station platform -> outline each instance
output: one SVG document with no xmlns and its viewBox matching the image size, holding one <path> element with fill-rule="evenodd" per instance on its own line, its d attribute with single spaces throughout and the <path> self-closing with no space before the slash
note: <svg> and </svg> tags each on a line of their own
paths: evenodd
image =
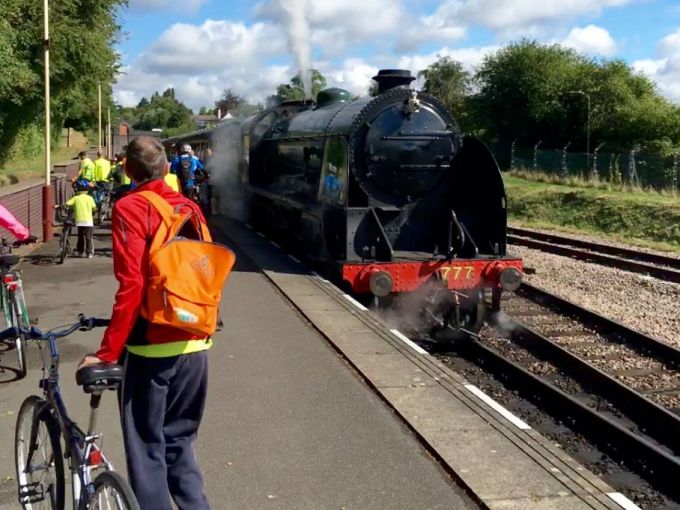
<svg viewBox="0 0 680 510">
<path fill-rule="evenodd" d="M 217 333 L 210 355 L 209 401 L 195 450 L 206 481 L 206 493 L 213 509 L 552 509 L 621 508 L 613 490 L 518 419 L 510 415 L 446 367 L 380 323 L 373 315 L 318 275 L 243 224 L 220 217 L 212 223 L 216 238 L 236 251 L 239 260 L 225 288 L 221 309 L 225 327 Z M 56 243 L 43 244 L 21 262 L 29 314 L 45 329 L 74 322 L 78 313 L 108 317 L 117 285 L 112 274 L 110 232 L 103 228 L 95 232 L 96 257 L 92 259 L 69 258 L 62 266 L 52 264 Z M 35 345 L 30 347 L 28 377 L 14 381 L 15 353 L 0 351 L 0 425 L 5 432 L 0 437 L 0 510 L 17 508 L 13 445 L 15 416 L 25 396 L 39 393 L 40 363 Z M 62 388 L 70 413 L 83 424 L 88 418 L 88 399 L 75 384 L 74 371 L 81 356 L 97 348 L 102 331 L 74 334 L 60 343 Z M 116 398 L 112 392 L 103 398 L 99 429 L 105 435 L 104 451 L 123 474 L 125 468 Z"/>
</svg>

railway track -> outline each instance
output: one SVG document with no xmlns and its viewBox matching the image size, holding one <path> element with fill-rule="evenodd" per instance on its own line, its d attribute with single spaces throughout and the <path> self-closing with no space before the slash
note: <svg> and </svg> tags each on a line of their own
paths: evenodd
<svg viewBox="0 0 680 510">
<path fill-rule="evenodd" d="M 613 459 L 624 464 L 659 490 L 676 500 L 680 500 L 680 487 L 677 483 L 680 471 L 680 350 L 527 284 L 523 284 L 517 295 L 504 300 L 504 313 L 499 315 L 495 329 L 460 347 L 459 353 L 502 378 L 508 386 L 562 423 L 587 438 Z"/>
<path fill-rule="evenodd" d="M 671 282 L 680 283 L 680 259 L 672 257 L 604 244 L 575 239 L 555 234 L 550 234 L 522 228 L 508 227 L 508 234 L 507 238 L 509 243 L 551 253 L 594 262 L 608 266 L 653 276 Z"/>
</svg>

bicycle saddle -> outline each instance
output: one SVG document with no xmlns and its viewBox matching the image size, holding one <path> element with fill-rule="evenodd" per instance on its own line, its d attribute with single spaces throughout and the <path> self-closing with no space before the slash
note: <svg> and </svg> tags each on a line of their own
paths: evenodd
<svg viewBox="0 0 680 510">
<path fill-rule="evenodd" d="M 116 364 L 106 363 L 101 363 L 79 369 L 76 373 L 76 381 L 78 385 L 83 386 L 84 393 L 92 393 L 96 391 L 101 391 L 109 389 L 113 390 L 117 389 L 123 379 L 124 370 L 122 366 Z"/>
<path fill-rule="evenodd" d="M 64 226 L 72 226 L 74 225 L 74 221 L 69 219 L 67 219 L 62 222 Z"/>
<path fill-rule="evenodd" d="M 0 256 L 0 266 L 7 268 L 9 268 L 15 265 L 20 261 L 20 257 L 18 255 L 12 254 L 6 254 L 8 255 L 4 255 Z"/>
</svg>

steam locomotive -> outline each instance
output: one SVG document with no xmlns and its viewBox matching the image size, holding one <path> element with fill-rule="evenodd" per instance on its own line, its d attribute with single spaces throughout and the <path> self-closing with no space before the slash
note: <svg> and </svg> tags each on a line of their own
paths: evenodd
<svg viewBox="0 0 680 510">
<path fill-rule="evenodd" d="M 227 186 L 241 186 L 248 199 L 247 222 L 271 237 L 286 241 L 310 262 L 322 266 L 356 296 L 362 296 L 406 314 L 416 306 L 418 319 L 411 329 L 426 330 L 432 338 L 451 339 L 480 328 L 488 314 L 499 308 L 502 290 L 515 290 L 521 282 L 522 260 L 506 256 L 506 196 L 499 168 L 489 149 L 477 138 L 462 135 L 454 119 L 437 98 L 410 88 L 413 78 L 407 70 L 382 70 L 374 78 L 378 85 L 377 96 L 353 100 L 348 92 L 334 87 L 320 92 L 315 101 L 291 101 L 262 111 L 242 121 L 227 122 L 220 127 L 166 140 L 166 147 L 188 142 L 200 151 L 208 147 L 229 157 L 214 159 L 238 177 Z M 218 174 L 226 169 L 213 167 L 212 172 Z"/>
</svg>

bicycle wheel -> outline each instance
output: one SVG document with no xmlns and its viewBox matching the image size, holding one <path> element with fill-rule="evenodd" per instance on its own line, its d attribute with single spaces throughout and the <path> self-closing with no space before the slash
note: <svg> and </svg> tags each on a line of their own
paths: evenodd
<svg viewBox="0 0 680 510">
<path fill-rule="evenodd" d="M 65 491 L 64 468 L 59 428 L 57 421 L 45 406 L 45 401 L 37 396 L 29 396 L 23 403 L 18 414 L 15 435 L 15 459 L 19 502 L 24 510 L 63 510 L 65 505 Z M 30 465 L 27 463 L 31 454 Z"/>
<path fill-rule="evenodd" d="M 70 246 L 70 228 L 65 228 L 62 232 L 60 240 L 59 264 L 63 264 L 64 261 L 68 254 Z"/>
<path fill-rule="evenodd" d="M 90 499 L 90 510 L 140 510 L 139 505 L 129 484 L 121 475 L 113 471 L 104 471 L 97 476 L 94 481 L 95 492 Z"/>
<path fill-rule="evenodd" d="M 19 281 L 12 295 L 12 307 L 15 320 L 13 324 L 24 329 L 29 329 L 30 325 L 21 282 Z M 20 378 L 25 377 L 27 372 L 27 342 L 24 333 L 20 333 L 15 340 L 15 347 L 17 354 Z"/>
</svg>

